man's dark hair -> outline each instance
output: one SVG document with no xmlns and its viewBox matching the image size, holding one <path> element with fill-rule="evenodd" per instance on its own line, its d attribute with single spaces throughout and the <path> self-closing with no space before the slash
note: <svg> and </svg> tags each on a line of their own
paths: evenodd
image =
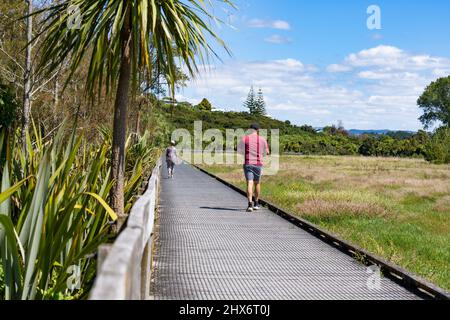
<svg viewBox="0 0 450 320">
<path fill-rule="evenodd" d="M 257 123 L 253 123 L 250 127 L 250 129 L 256 130 L 260 130 L 261 128 L 259 124 Z"/>
</svg>

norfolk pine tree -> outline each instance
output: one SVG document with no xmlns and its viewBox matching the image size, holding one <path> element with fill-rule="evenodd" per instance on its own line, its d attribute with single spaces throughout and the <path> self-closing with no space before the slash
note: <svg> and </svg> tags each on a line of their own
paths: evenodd
<svg viewBox="0 0 450 320">
<path fill-rule="evenodd" d="M 254 114 L 259 116 L 263 116 L 267 114 L 266 111 L 266 105 L 263 94 L 262 89 L 259 89 L 255 103 L 255 109 Z"/>
</svg>

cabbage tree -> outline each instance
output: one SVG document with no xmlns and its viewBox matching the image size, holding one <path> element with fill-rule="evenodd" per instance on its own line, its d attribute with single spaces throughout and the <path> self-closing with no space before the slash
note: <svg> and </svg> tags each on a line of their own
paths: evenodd
<svg viewBox="0 0 450 320">
<path fill-rule="evenodd" d="M 199 0 L 62 0 L 53 2 L 43 13 L 45 26 L 42 30 L 43 42 L 41 49 L 43 60 L 41 64 L 49 72 L 57 68 L 69 56 L 71 76 L 84 61 L 89 60 L 89 69 L 86 84 L 87 94 L 93 99 L 105 91 L 107 95 L 115 94 L 112 156 L 111 160 L 114 185 L 110 194 L 110 204 L 119 217 L 115 231 L 119 231 L 125 220 L 124 205 L 125 141 L 127 125 L 127 111 L 131 89 L 136 87 L 139 73 L 152 76 L 153 54 L 168 78 L 172 93 L 179 63 L 183 64 L 190 75 L 194 76 L 198 70 L 198 65 L 206 62 L 209 57 L 217 55 L 212 46 L 211 41 L 217 42 L 227 50 L 226 45 L 212 29 L 210 22 L 217 19 L 210 13 L 211 1 Z M 227 6 L 233 6 L 230 0 L 216 0 Z"/>
</svg>

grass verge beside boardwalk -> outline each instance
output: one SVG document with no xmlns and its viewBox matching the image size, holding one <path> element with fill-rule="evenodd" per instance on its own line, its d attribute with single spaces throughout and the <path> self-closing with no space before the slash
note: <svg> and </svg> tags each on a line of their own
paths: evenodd
<svg viewBox="0 0 450 320">
<path fill-rule="evenodd" d="M 281 159 L 281 167 L 277 176 L 264 176 L 263 193 L 264 198 L 322 227 L 363 248 L 411 271 L 448 290 L 450 285 L 450 166 L 442 166 L 432 165 L 424 161 L 386 158 L 337 157 L 309 157 L 285 156 Z M 203 168 L 238 186 L 245 187 L 241 166 L 231 166 L 217 165 Z"/>
</svg>

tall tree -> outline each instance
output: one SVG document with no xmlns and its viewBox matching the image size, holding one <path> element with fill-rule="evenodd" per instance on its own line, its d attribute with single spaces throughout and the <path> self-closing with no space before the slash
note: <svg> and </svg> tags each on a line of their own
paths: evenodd
<svg viewBox="0 0 450 320">
<path fill-rule="evenodd" d="M 419 98 L 417 103 L 424 113 L 419 119 L 423 124 L 426 129 L 430 128 L 435 122 L 441 122 L 445 127 L 450 127 L 450 75 L 449 77 L 441 78 L 431 83 L 425 90 L 421 97 Z"/>
<path fill-rule="evenodd" d="M 191 76 L 198 72 L 197 63 L 203 63 L 211 53 L 217 56 L 208 41 L 209 36 L 225 48 L 225 44 L 215 33 L 205 19 L 216 19 L 210 12 L 204 0 L 192 0 L 188 1 L 176 0 L 64 0 L 46 9 L 46 33 L 41 51 L 44 59 L 40 66 L 50 63 L 49 70 L 56 69 L 62 62 L 64 57 L 71 56 L 70 67 L 72 74 L 76 71 L 84 57 L 88 55 L 90 60 L 86 89 L 92 98 L 99 97 L 105 87 L 107 95 L 115 89 L 112 158 L 112 176 L 114 183 L 110 196 L 110 204 L 119 217 L 115 230 L 119 231 L 126 219 L 124 208 L 124 192 L 125 146 L 127 111 L 131 87 L 137 88 L 138 72 L 143 70 L 152 78 L 152 66 L 151 51 L 153 50 L 168 79 L 172 94 L 174 96 L 174 84 L 177 72 L 177 55 L 183 63 Z M 74 17 L 67 12 L 70 6 L 75 6 L 81 20 L 74 28 L 71 22 Z M 230 0 L 216 0 L 229 5 L 233 5 Z"/>
<path fill-rule="evenodd" d="M 22 122 L 22 141 L 25 146 L 26 144 L 26 140 L 25 138 L 29 128 L 31 107 L 32 99 L 31 101 L 32 93 L 32 50 L 33 28 L 33 0 L 26 0 L 27 6 L 26 29 L 26 38 L 27 42 L 26 49 L 26 53 L 24 71 L 24 86 L 23 99 Z"/>
<path fill-rule="evenodd" d="M 263 92 L 261 88 L 260 88 L 257 94 L 257 96 L 255 102 L 255 107 L 254 114 L 256 115 L 263 116 L 267 114 L 266 109 L 266 104 L 264 98 Z"/>
<path fill-rule="evenodd" d="M 50 0 L 42 0 L 38 1 L 28 0 L 12 1 L 14 0 L 4 0 L 0 5 L 0 77 L 5 82 L 11 83 L 15 89 L 16 99 L 21 106 L 21 112 L 17 113 L 21 120 L 17 123 L 22 127 L 22 140 L 25 141 L 26 132 L 29 130 L 32 105 L 40 106 L 45 99 L 45 95 L 49 92 L 49 88 L 52 84 L 51 82 L 55 75 L 54 73 L 50 78 L 37 76 L 35 72 L 37 51 L 32 49 L 40 39 L 34 37 L 38 32 L 39 21 L 36 21 L 35 16 L 31 13 L 44 7 Z"/>
<path fill-rule="evenodd" d="M 212 105 L 205 97 L 196 107 L 201 111 L 211 112 L 213 108 L 212 109 Z"/>
<path fill-rule="evenodd" d="M 254 114 L 256 109 L 256 98 L 254 90 L 254 89 L 253 85 L 250 90 L 247 98 L 245 102 L 244 101 L 244 106 L 247 110 L 248 109 L 250 114 Z"/>
<path fill-rule="evenodd" d="M 22 52 L 26 42 L 26 26 L 20 17 L 24 16 L 27 9 L 26 1 L 15 1 L 10 0 L 0 2 L 0 78 L 5 82 L 9 82 L 16 88 L 21 90 L 15 90 L 17 95 L 17 100 L 21 102 L 23 97 L 23 92 L 22 92 L 24 76 L 24 70 L 25 56 Z"/>
</svg>

